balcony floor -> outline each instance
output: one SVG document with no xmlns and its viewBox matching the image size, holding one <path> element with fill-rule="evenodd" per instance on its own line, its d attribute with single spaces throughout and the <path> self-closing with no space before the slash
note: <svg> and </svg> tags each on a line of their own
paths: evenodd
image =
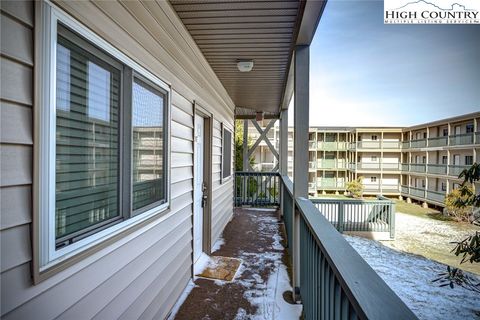
<svg viewBox="0 0 480 320">
<path fill-rule="evenodd" d="M 216 281 L 200 278 L 194 280 L 195 285 L 173 319 L 280 319 L 298 319 L 301 313 L 302 306 L 288 303 L 283 299 L 283 295 L 290 299 L 290 294 L 283 293 L 291 289 L 290 280 L 287 270 L 288 253 L 284 247 L 283 224 L 278 218 L 278 211 L 268 210 L 236 208 L 234 214 L 233 219 L 228 223 L 223 233 L 224 244 L 216 251 L 211 254 L 215 256 L 223 256 L 239 258 L 243 261 L 235 279 L 231 282 Z"/>
</svg>

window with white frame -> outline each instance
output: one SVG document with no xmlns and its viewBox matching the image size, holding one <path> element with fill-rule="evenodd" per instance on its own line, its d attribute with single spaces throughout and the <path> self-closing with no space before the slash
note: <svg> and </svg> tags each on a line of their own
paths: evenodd
<svg viewBox="0 0 480 320">
<path fill-rule="evenodd" d="M 48 114 L 39 123 L 42 138 L 40 142 L 40 167 L 45 173 L 40 178 L 39 198 L 49 199 L 40 209 L 41 265 L 45 266 L 63 255 L 86 248 L 154 215 L 164 212 L 168 207 L 168 173 L 169 87 L 161 81 L 65 14 L 52 8 L 51 14 L 50 35 L 51 42 L 43 51 L 49 58 L 50 68 L 45 68 L 45 79 L 49 79 L 48 85 L 44 85 L 46 99 L 44 109 Z"/>
<path fill-rule="evenodd" d="M 378 138 L 377 135 L 372 135 L 371 138 L 372 141 L 377 141 Z"/>
<path fill-rule="evenodd" d="M 442 135 L 445 137 L 448 136 L 448 128 L 444 128 L 442 131 Z"/>
<path fill-rule="evenodd" d="M 370 178 L 370 182 L 372 183 L 376 183 L 377 181 L 377 177 L 373 176 L 371 177 Z"/>
<path fill-rule="evenodd" d="M 376 155 L 372 155 L 371 158 L 371 162 L 376 162 L 377 160 L 377 156 Z"/>
<path fill-rule="evenodd" d="M 441 191 L 446 191 L 446 182 L 442 182 L 441 185 Z"/>
<path fill-rule="evenodd" d="M 467 124 L 466 127 L 466 133 L 473 133 L 474 131 L 474 125 L 472 124 Z"/>
</svg>

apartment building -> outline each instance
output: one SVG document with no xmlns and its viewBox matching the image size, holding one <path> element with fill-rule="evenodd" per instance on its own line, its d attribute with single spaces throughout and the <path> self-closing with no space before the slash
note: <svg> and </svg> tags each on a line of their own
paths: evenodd
<svg viewBox="0 0 480 320">
<path fill-rule="evenodd" d="M 421 201 L 425 204 L 429 203 L 437 205 L 443 205 L 445 195 L 459 186 L 462 180 L 457 177 L 464 169 L 468 168 L 475 162 L 480 162 L 480 112 L 469 114 L 410 127 L 403 129 L 401 193 L 404 197 Z"/>
<path fill-rule="evenodd" d="M 395 196 L 421 202 L 425 206 L 429 205 L 443 206 L 445 195 L 458 186 L 462 181 L 457 175 L 475 162 L 480 162 L 480 111 L 469 114 L 408 127 L 310 127 L 309 132 L 309 194 L 314 197 L 325 194 L 343 194 L 346 190 L 346 183 L 363 176 L 364 194 Z M 275 157 L 262 154 L 269 153 L 268 148 L 259 149 L 254 153 L 256 161 L 265 169 L 274 167 L 274 163 L 266 164 Z M 288 176 L 293 177 L 293 128 L 289 128 L 288 139 Z M 279 128 L 270 131 L 269 138 L 274 146 L 278 146 Z"/>
</svg>

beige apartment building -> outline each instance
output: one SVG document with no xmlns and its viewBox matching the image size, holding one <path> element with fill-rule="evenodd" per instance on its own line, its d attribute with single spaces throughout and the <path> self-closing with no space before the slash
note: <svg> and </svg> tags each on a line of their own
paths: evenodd
<svg viewBox="0 0 480 320">
<path fill-rule="evenodd" d="M 313 197 L 326 194 L 343 194 L 346 190 L 346 183 L 363 176 L 364 194 L 392 196 L 420 202 L 424 205 L 443 206 L 445 195 L 462 183 L 458 176 L 462 170 L 480 161 L 480 112 L 468 114 L 409 127 L 309 127 L 309 194 Z M 263 141 L 253 154 L 255 158 L 254 170 L 259 171 L 269 171 L 276 166 L 276 159 Z M 288 141 L 288 176 L 293 177 L 293 128 L 289 128 Z M 267 136 L 274 146 L 279 146 L 279 130 L 276 126 L 275 130 L 270 130 Z M 257 130 L 251 126 L 249 132 L 255 140 L 259 135 Z"/>
</svg>

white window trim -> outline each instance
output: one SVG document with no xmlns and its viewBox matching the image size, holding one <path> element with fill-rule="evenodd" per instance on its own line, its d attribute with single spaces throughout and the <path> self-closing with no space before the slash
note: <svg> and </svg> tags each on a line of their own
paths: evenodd
<svg viewBox="0 0 480 320">
<path fill-rule="evenodd" d="M 39 239 L 38 255 L 40 272 L 44 271 L 134 226 L 170 208 L 171 200 L 170 184 L 171 180 L 171 155 L 170 151 L 171 139 L 170 131 L 171 111 L 171 86 L 157 77 L 104 40 L 50 2 L 45 0 L 42 4 L 42 37 L 41 60 L 43 64 L 41 78 L 43 82 L 38 86 L 41 93 L 40 107 L 36 116 L 39 137 L 38 160 L 38 181 L 37 196 Z M 70 28 L 90 42 L 105 51 L 124 64 L 130 67 L 136 72 L 160 87 L 167 92 L 167 110 L 166 115 L 168 124 L 165 150 L 167 157 L 166 173 L 167 177 L 166 202 L 143 213 L 104 229 L 65 247 L 56 250 L 55 245 L 55 165 L 56 101 L 56 63 L 57 25 L 58 21 Z"/>
</svg>

